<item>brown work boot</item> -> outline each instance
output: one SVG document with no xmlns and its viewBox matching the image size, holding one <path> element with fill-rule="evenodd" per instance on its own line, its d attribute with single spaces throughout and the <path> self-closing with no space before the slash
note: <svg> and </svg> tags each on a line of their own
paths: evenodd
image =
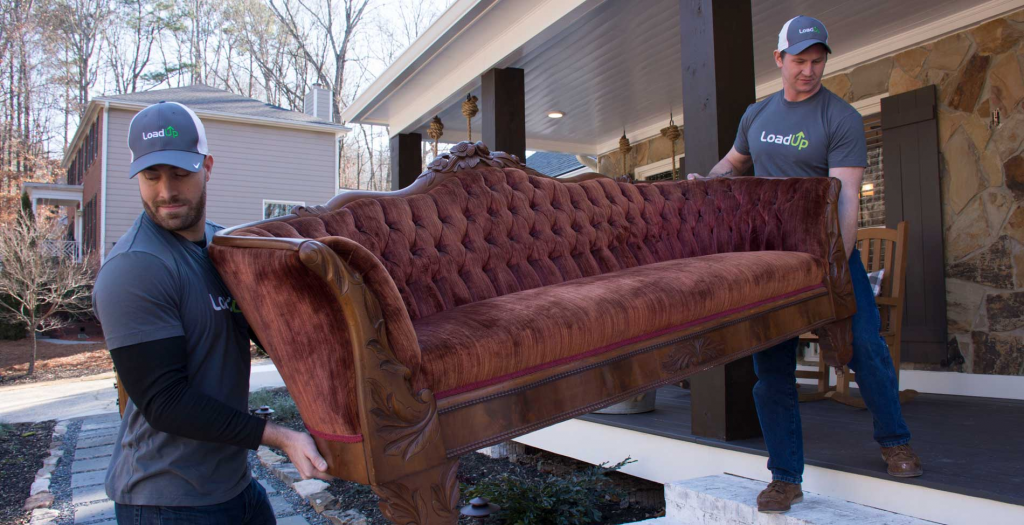
<svg viewBox="0 0 1024 525">
<path fill-rule="evenodd" d="M 889 475 L 897 477 L 915 477 L 923 475 L 923 469 L 920 459 L 914 452 L 909 444 L 906 444 L 893 447 L 881 447 L 882 458 L 887 463 L 887 471 Z"/>
<path fill-rule="evenodd" d="M 800 502 L 804 499 L 800 484 L 786 482 L 777 480 L 771 482 L 757 497 L 758 512 L 767 513 L 782 513 L 790 510 L 791 504 Z"/>
</svg>

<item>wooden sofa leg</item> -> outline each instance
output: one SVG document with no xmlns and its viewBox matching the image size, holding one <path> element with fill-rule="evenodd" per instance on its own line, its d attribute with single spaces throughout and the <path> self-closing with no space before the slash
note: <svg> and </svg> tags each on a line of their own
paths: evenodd
<svg viewBox="0 0 1024 525">
<path fill-rule="evenodd" d="M 853 349 L 852 342 L 852 318 L 845 318 L 826 325 L 814 331 L 819 338 L 819 343 L 821 350 L 821 359 L 828 365 L 841 370 L 852 358 Z"/>
<path fill-rule="evenodd" d="M 437 467 L 406 476 L 397 480 L 371 487 L 380 498 L 379 507 L 386 518 L 396 525 L 456 525 L 459 517 L 459 503 L 460 493 L 457 475 L 459 460 L 454 458 Z"/>
</svg>

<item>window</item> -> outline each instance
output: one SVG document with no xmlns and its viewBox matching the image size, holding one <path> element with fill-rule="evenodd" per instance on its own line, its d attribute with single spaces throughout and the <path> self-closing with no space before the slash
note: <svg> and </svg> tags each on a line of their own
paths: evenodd
<svg viewBox="0 0 1024 525">
<path fill-rule="evenodd" d="M 865 170 L 860 195 L 861 200 L 859 223 L 860 228 L 885 226 L 884 191 L 884 180 L 882 168 L 882 135 L 880 115 L 877 114 L 864 118 L 865 135 L 867 146 L 867 166 Z"/>
<path fill-rule="evenodd" d="M 305 201 L 289 201 L 273 200 L 263 199 L 263 219 L 266 219 L 283 216 L 289 214 L 293 206 L 305 206 Z"/>
</svg>

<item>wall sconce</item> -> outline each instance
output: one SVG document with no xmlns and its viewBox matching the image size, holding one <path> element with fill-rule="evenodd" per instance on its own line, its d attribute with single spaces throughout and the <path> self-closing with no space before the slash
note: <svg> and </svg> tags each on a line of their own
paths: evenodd
<svg viewBox="0 0 1024 525">
<path fill-rule="evenodd" d="M 870 196 L 874 196 L 874 187 L 873 183 L 866 183 L 862 185 L 861 193 L 861 197 Z"/>
</svg>

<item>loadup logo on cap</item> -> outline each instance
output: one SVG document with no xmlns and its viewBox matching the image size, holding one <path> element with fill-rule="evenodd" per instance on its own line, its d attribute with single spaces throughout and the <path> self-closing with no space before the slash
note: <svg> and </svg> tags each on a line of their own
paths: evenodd
<svg viewBox="0 0 1024 525">
<path fill-rule="evenodd" d="M 761 142 L 773 143 L 783 145 L 796 147 L 799 151 L 805 148 L 809 145 L 809 142 L 802 131 L 797 133 L 786 136 L 781 135 L 769 134 L 767 132 L 763 131 L 760 138 Z"/>
<path fill-rule="evenodd" d="M 162 137 L 169 137 L 174 138 L 178 136 L 178 132 L 171 126 L 167 127 L 156 132 L 148 132 L 150 133 L 142 132 L 143 140 L 147 140 L 151 138 Z"/>
<path fill-rule="evenodd" d="M 819 29 L 815 26 L 815 27 L 800 29 L 799 32 L 801 34 L 813 32 L 816 33 L 820 33 Z"/>
</svg>

